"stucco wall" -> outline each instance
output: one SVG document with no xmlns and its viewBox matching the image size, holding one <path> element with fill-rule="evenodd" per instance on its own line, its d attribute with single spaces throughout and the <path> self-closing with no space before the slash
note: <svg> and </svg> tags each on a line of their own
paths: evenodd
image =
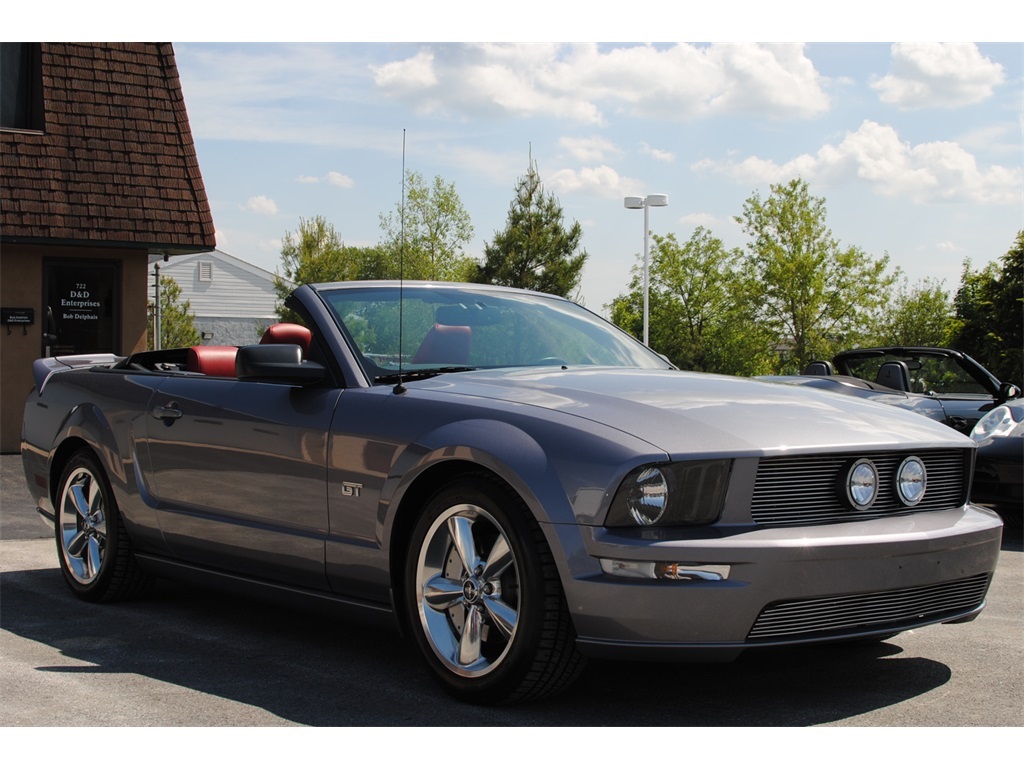
<svg viewBox="0 0 1024 768">
<path fill-rule="evenodd" d="M 4 245 L 0 251 L 0 307 L 33 308 L 36 321 L 31 325 L 23 326 L 0 327 L 0 452 L 11 453 L 20 451 L 21 420 L 25 399 L 32 386 L 31 363 L 42 354 L 42 335 L 45 329 L 45 310 L 43 306 L 43 259 L 48 258 L 102 260 L 118 261 L 121 266 L 120 329 L 120 348 L 114 352 L 125 354 L 146 349 L 146 311 L 147 255 L 146 251 L 43 246 Z"/>
</svg>

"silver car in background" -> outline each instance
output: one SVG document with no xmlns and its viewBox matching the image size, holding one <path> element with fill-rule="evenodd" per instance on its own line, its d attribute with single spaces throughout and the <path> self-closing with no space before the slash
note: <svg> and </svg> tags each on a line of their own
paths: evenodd
<svg viewBox="0 0 1024 768">
<path fill-rule="evenodd" d="M 40 360 L 25 411 L 23 453 L 27 484 L 54 528 L 59 562 L 70 589 L 87 601 L 136 597 L 158 575 L 318 602 L 397 620 L 443 686 L 456 697 L 487 704 L 529 700 L 556 693 L 577 678 L 586 657 L 728 660 L 749 649 L 882 637 L 929 624 L 969 621 L 981 612 L 1000 548 L 999 516 L 968 503 L 976 443 L 927 418 L 867 401 L 751 380 L 682 372 L 598 316 L 559 297 L 481 285 L 357 282 L 299 287 L 288 302 L 301 322 L 270 327 L 261 344 Z"/>
</svg>

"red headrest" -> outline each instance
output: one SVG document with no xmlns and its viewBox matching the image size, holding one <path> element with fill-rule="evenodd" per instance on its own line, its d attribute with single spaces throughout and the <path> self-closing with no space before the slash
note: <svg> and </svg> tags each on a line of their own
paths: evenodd
<svg viewBox="0 0 1024 768">
<path fill-rule="evenodd" d="M 212 376 L 235 377 L 235 360 L 237 353 L 237 347 L 221 346 L 194 346 L 189 349 L 188 353 L 187 370 Z"/>
<path fill-rule="evenodd" d="M 427 333 L 414 356 L 412 363 L 445 363 L 463 365 L 468 361 L 471 349 L 472 329 L 468 326 L 452 326 L 435 324 Z"/>
<path fill-rule="evenodd" d="M 268 327 L 261 339 L 259 344 L 298 344 L 302 349 L 304 358 L 308 352 L 311 341 L 311 331 L 306 327 L 292 323 L 278 323 Z"/>
</svg>

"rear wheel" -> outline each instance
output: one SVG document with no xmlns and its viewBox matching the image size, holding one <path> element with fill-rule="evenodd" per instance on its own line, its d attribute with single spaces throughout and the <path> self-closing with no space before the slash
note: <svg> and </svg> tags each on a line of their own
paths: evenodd
<svg viewBox="0 0 1024 768">
<path fill-rule="evenodd" d="M 502 487 L 481 477 L 461 479 L 438 492 L 429 502 L 412 535 L 405 576 L 406 612 L 417 644 L 437 678 L 450 693 L 462 699 L 483 704 L 511 703 L 552 695 L 573 681 L 583 666 L 553 559 L 538 525 L 520 501 Z"/>
<path fill-rule="evenodd" d="M 56 540 L 61 570 L 66 582 L 75 594 L 86 600 L 97 602 L 114 601 L 136 596 L 152 581 L 141 569 L 133 556 L 131 543 L 123 524 L 110 484 L 102 468 L 91 451 L 81 450 L 71 457 L 61 477 L 56 507 L 57 516 Z"/>
</svg>

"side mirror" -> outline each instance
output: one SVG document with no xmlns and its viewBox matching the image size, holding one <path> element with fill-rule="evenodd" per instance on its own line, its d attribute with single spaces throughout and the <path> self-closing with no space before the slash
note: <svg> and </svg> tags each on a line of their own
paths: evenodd
<svg viewBox="0 0 1024 768">
<path fill-rule="evenodd" d="M 999 393 L 999 397 L 1001 401 L 1020 398 L 1022 394 L 1022 390 L 1019 386 L 1005 382 L 1000 384 Z"/>
<path fill-rule="evenodd" d="M 236 378 L 245 381 L 264 381 L 277 383 L 302 384 L 311 384 L 325 379 L 326 373 L 325 367 L 315 362 L 302 360 L 302 350 L 298 345 L 288 344 L 265 344 L 239 347 L 236 359 Z"/>
</svg>

